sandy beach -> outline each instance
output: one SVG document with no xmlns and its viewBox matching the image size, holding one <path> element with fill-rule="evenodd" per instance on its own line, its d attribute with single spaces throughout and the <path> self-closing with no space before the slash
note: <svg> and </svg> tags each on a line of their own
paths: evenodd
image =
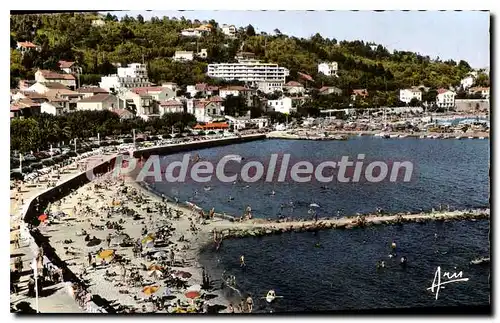
<svg viewBox="0 0 500 323">
<path fill-rule="evenodd" d="M 220 219 L 206 220 L 204 225 L 200 223 L 198 214 L 175 203 L 162 202 L 161 198 L 135 184 L 111 178 L 110 173 L 82 187 L 63 199 L 50 206 L 49 214 L 67 214 L 59 218 L 51 216 L 39 226 L 41 234 L 50 237 L 50 242 L 62 260 L 66 261 L 73 272 L 90 284 L 89 291 L 135 312 L 171 312 L 174 307 L 178 309 L 177 302 L 185 309 L 189 308 L 190 301 L 185 295 L 193 286 L 202 295 L 211 294 L 207 306 L 219 305 L 226 307 L 228 303 L 221 294 L 214 290 L 202 291 L 198 286 L 203 284 L 202 269 L 197 261 L 198 252 L 202 246 L 210 241 L 210 232 L 215 224 L 227 221 Z M 159 287 L 154 294 L 160 297 L 168 295 L 167 307 L 160 310 L 149 301 L 152 297 L 142 292 L 145 286 L 155 286 Z M 189 278 L 183 281 L 184 287 L 173 287 L 172 274 L 179 271 L 188 273 Z M 113 250 L 113 256 L 103 259 L 99 255 L 99 250 Z M 143 245 L 142 257 L 134 253 L 134 245 L 138 242 Z M 89 241 L 85 241 L 86 235 L 89 240 L 99 239 L 100 243 L 89 247 Z M 157 234 L 162 227 L 167 232 L 161 240 Z M 121 243 L 125 236 L 130 237 L 130 244 Z M 89 251 L 91 255 L 91 262 L 97 263 L 94 268 L 89 262 Z M 153 273 L 150 266 L 158 266 L 158 271 Z M 111 237 L 111 242 L 108 246 L 107 237 Z M 141 278 L 134 278 L 136 272 Z M 171 262 L 171 252 L 175 254 Z M 124 259 L 119 262 L 113 259 Z"/>
</svg>

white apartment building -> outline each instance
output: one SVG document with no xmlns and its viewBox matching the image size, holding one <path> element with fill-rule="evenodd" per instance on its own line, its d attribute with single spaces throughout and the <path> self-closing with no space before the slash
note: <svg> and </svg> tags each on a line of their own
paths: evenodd
<svg viewBox="0 0 500 323">
<path fill-rule="evenodd" d="M 113 75 L 105 76 L 101 77 L 101 81 L 99 84 L 100 87 L 110 92 L 112 88 L 113 89 L 117 90 L 121 88 L 128 88 L 147 87 L 151 85 L 148 78 L 147 73 L 147 69 L 145 64 L 134 63 L 127 66 L 129 67 L 119 67 L 117 70 L 117 74 Z"/>
<path fill-rule="evenodd" d="M 279 67 L 277 64 L 269 63 L 263 63 L 257 60 L 241 60 L 237 63 L 227 63 L 209 64 L 207 74 L 210 77 L 228 80 L 235 80 L 252 83 L 253 84 L 260 82 L 273 81 L 285 82 L 287 76 L 289 76 L 289 70 L 283 67 Z"/>
<path fill-rule="evenodd" d="M 222 28 L 221 28 L 223 33 L 227 36 L 231 37 L 235 37 L 236 35 L 237 30 L 235 26 L 233 25 L 229 25 L 223 24 Z"/>
<path fill-rule="evenodd" d="M 436 98 L 436 104 L 438 107 L 445 108 L 449 108 L 454 107 L 455 103 L 455 99 L 456 93 L 452 91 L 445 89 L 438 89 L 438 94 Z"/>
<path fill-rule="evenodd" d="M 400 90 L 400 95 L 399 100 L 408 104 L 409 103 L 410 103 L 413 98 L 415 98 L 419 101 L 422 101 L 422 93 L 420 90 L 414 89 L 404 89 Z"/>
<path fill-rule="evenodd" d="M 264 93 L 268 94 L 269 93 L 273 93 L 277 91 L 283 92 L 283 82 L 275 80 L 270 80 L 272 81 L 268 81 L 258 82 L 257 87 L 257 89 Z"/>
<path fill-rule="evenodd" d="M 328 76 L 337 76 L 338 68 L 338 63 L 336 62 L 331 62 L 329 63 L 326 62 L 318 64 L 318 72 Z"/>
<path fill-rule="evenodd" d="M 292 108 L 292 99 L 288 97 L 284 97 L 277 100 L 268 100 L 268 110 L 282 113 L 286 114 L 290 114 L 292 112 L 296 112 L 296 108 Z"/>
<path fill-rule="evenodd" d="M 472 75 L 468 75 L 460 81 L 462 88 L 465 90 L 473 86 L 475 82 L 475 77 Z"/>
<path fill-rule="evenodd" d="M 174 61 L 192 61 L 194 57 L 194 55 L 193 51 L 176 51 L 173 58 Z"/>
</svg>

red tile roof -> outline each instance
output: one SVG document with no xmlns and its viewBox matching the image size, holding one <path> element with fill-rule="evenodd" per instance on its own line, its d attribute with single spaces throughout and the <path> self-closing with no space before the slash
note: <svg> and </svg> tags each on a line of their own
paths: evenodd
<svg viewBox="0 0 500 323">
<path fill-rule="evenodd" d="M 116 99 L 113 95 L 107 94 L 98 94 L 82 99 L 77 102 L 82 102 L 86 103 L 91 102 L 104 102 L 104 101 Z"/>
<path fill-rule="evenodd" d="M 98 87 L 82 87 L 77 89 L 77 92 L 82 93 L 102 93 L 106 94 L 110 92 Z"/>
<path fill-rule="evenodd" d="M 310 75 L 300 72 L 298 72 L 299 77 L 300 77 L 308 81 L 314 81 L 314 80 Z"/>
<path fill-rule="evenodd" d="M 73 75 L 69 74 L 63 74 L 47 70 L 39 70 L 44 78 L 47 79 L 69 80 L 75 80 L 75 78 Z"/>
<path fill-rule="evenodd" d="M 367 89 L 353 89 L 353 94 L 356 95 L 364 96 L 368 96 L 368 92 Z"/>
<path fill-rule="evenodd" d="M 214 97 L 210 97 L 209 100 L 209 101 L 214 102 L 222 102 L 225 100 L 223 99 L 219 96 L 212 96 Z"/>
<path fill-rule="evenodd" d="M 489 91 L 490 89 L 490 87 L 473 87 L 468 90 L 470 91 L 476 92 L 483 91 Z"/>
<path fill-rule="evenodd" d="M 166 100 L 168 101 L 164 101 L 160 102 L 160 106 L 183 106 L 182 102 L 181 102 L 174 100 Z"/>
<path fill-rule="evenodd" d="M 289 82 L 285 84 L 285 86 L 290 87 L 302 87 L 304 86 L 300 83 L 295 81 L 289 81 Z"/>
<path fill-rule="evenodd" d="M 20 47 L 29 48 L 35 48 L 39 47 L 31 42 L 27 41 L 25 42 L 18 42 L 18 44 Z"/>
<path fill-rule="evenodd" d="M 159 86 L 155 87 L 145 87 L 131 88 L 130 90 L 135 93 L 138 94 L 146 94 L 152 92 L 160 92 L 164 90 L 166 88 Z"/>
<path fill-rule="evenodd" d="M 450 90 L 442 88 L 438 89 L 437 92 L 438 94 L 442 94 L 447 92 L 450 91 Z"/>
<path fill-rule="evenodd" d="M 221 91 L 251 91 L 251 89 L 249 89 L 243 86 L 239 86 L 233 85 L 232 86 L 228 86 L 220 88 Z"/>
<path fill-rule="evenodd" d="M 69 68 L 75 64 L 74 62 L 61 60 L 57 63 L 59 63 L 59 67 L 62 69 L 63 68 Z"/>
<path fill-rule="evenodd" d="M 192 129 L 195 129 L 207 130 L 210 129 L 225 129 L 229 128 L 229 124 L 220 122 L 218 123 L 208 123 L 204 125 L 198 124 Z"/>
</svg>

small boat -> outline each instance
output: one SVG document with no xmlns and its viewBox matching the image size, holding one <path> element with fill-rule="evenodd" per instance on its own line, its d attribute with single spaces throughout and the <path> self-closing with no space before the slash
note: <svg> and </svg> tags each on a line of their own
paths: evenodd
<svg viewBox="0 0 500 323">
<path fill-rule="evenodd" d="M 486 138 L 482 136 L 477 139 L 485 140 L 484 139 Z"/>
<path fill-rule="evenodd" d="M 474 137 L 473 136 L 469 136 L 468 139 L 474 139 Z"/>
<path fill-rule="evenodd" d="M 426 135 L 420 135 L 419 138 L 422 139 L 426 138 Z"/>
<path fill-rule="evenodd" d="M 454 138 L 459 140 L 463 138 L 460 136 L 457 136 Z"/>
<path fill-rule="evenodd" d="M 477 265 L 490 263 L 490 258 L 488 257 L 483 257 L 481 258 L 475 259 L 470 262 L 470 264 L 472 264 Z"/>
<path fill-rule="evenodd" d="M 392 134 L 391 133 L 390 138 L 397 138 L 400 136 L 396 134 Z"/>
<path fill-rule="evenodd" d="M 210 191 L 211 189 L 211 187 L 209 186 L 205 186 L 204 189 L 206 191 Z"/>
<path fill-rule="evenodd" d="M 398 136 L 400 137 L 397 138 L 405 138 L 408 136 L 406 135 L 402 135 L 404 134 Z"/>
<path fill-rule="evenodd" d="M 278 296 L 276 295 L 274 290 L 270 290 L 267 294 L 266 297 L 264 297 L 268 303 L 272 303 L 276 298 L 283 298 L 283 296 Z"/>
</svg>

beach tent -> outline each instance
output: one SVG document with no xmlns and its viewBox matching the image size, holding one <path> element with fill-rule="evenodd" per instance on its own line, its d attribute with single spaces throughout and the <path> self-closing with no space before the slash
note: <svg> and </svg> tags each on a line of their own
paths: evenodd
<svg viewBox="0 0 500 323">
<path fill-rule="evenodd" d="M 186 298 L 193 299 L 199 298 L 200 296 L 200 292 L 196 291 L 189 291 L 184 294 Z"/>
<path fill-rule="evenodd" d="M 145 295 L 149 296 L 153 294 L 157 291 L 158 291 L 159 287 L 160 286 L 149 286 L 145 287 L 142 291 Z"/>
<path fill-rule="evenodd" d="M 113 256 L 114 258 L 114 250 L 105 250 L 101 252 L 98 255 L 99 258 L 104 260 L 111 259 Z"/>
</svg>

